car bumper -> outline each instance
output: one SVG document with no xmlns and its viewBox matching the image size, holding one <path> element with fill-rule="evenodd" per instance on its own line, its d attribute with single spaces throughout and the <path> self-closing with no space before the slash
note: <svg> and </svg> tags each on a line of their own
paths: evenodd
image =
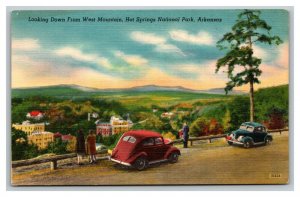
<svg viewBox="0 0 300 197">
<path fill-rule="evenodd" d="M 109 160 L 122 165 L 128 166 L 132 166 L 130 163 L 124 162 L 114 159 L 110 157 Z"/>
<path fill-rule="evenodd" d="M 234 144 L 243 145 L 244 143 L 240 141 L 232 140 L 228 140 L 226 141 L 230 142 Z"/>
</svg>

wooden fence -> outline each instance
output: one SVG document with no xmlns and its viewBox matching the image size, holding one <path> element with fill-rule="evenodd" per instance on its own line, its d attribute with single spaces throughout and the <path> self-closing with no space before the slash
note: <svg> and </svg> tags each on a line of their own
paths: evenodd
<svg viewBox="0 0 300 197">
<path fill-rule="evenodd" d="M 67 159 L 76 157 L 77 155 L 76 153 L 72 153 L 70 154 L 56 155 L 47 157 L 43 157 L 39 158 L 39 157 L 31 159 L 25 160 L 12 161 L 12 168 L 20 167 L 24 166 L 28 166 L 38 164 L 46 163 L 50 163 L 50 167 L 52 171 L 53 170 L 57 169 L 57 161 Z M 103 154 L 107 153 L 107 150 L 104 150 L 97 153 Z M 102 160 L 106 158 L 107 157 L 98 157 L 97 160 Z"/>
<path fill-rule="evenodd" d="M 46 163 L 50 163 L 50 167 L 52 171 L 53 170 L 57 169 L 57 161 L 76 157 L 76 154 L 74 153 L 70 153 L 72 154 L 68 154 L 51 156 L 43 158 L 36 158 L 25 160 L 13 161 L 11 162 L 12 168 L 16 168 L 19 167 L 32 165 Z M 206 136 L 196 137 L 190 137 L 188 141 L 190 141 L 190 145 L 192 146 L 194 141 L 206 140 L 210 143 L 212 142 L 211 140 L 213 139 L 224 138 L 228 135 L 224 134 L 221 134 L 219 135 Z M 285 131 L 288 131 L 288 129 L 277 129 L 275 130 L 268 130 L 269 133 L 277 133 L 279 132 L 280 134 Z M 173 141 L 174 144 L 182 143 L 183 141 L 182 139 L 178 139 Z M 98 157 L 97 160 L 103 160 L 108 159 L 108 156 L 103 156 L 105 157 Z M 104 151 L 99 152 L 103 154 L 108 152 L 106 151 L 108 150 L 102 150 Z"/>
</svg>

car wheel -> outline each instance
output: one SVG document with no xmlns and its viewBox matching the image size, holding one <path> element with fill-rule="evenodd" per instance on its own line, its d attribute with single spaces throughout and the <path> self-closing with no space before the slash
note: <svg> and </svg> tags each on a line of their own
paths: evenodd
<svg viewBox="0 0 300 197">
<path fill-rule="evenodd" d="M 251 141 L 249 140 L 248 140 L 244 142 L 244 148 L 250 148 L 252 145 Z"/>
<path fill-rule="evenodd" d="M 267 137 L 265 140 L 265 145 L 267 145 L 271 144 L 271 141 L 270 137 Z"/>
<path fill-rule="evenodd" d="M 176 163 L 178 160 L 179 154 L 177 152 L 173 152 L 169 155 L 168 159 L 170 163 Z"/>
<path fill-rule="evenodd" d="M 230 145 L 233 145 L 233 142 L 229 141 L 226 142 Z"/>
<path fill-rule="evenodd" d="M 134 162 L 134 166 L 137 170 L 141 170 L 145 169 L 148 165 L 148 161 L 145 157 L 141 157 L 139 158 Z"/>
</svg>

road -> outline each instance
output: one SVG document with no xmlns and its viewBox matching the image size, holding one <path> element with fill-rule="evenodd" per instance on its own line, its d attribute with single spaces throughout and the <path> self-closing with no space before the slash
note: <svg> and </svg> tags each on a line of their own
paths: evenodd
<svg viewBox="0 0 300 197">
<path fill-rule="evenodd" d="M 274 133 L 274 140 L 271 145 L 255 147 L 250 149 L 234 146 L 228 146 L 224 140 L 218 140 L 211 143 L 202 143 L 196 144 L 187 149 L 181 149 L 182 153 L 177 164 L 173 164 L 165 163 L 152 166 L 144 171 L 138 171 L 120 167 L 109 161 L 100 161 L 96 164 L 92 165 L 87 164 L 82 166 L 78 166 L 73 164 L 62 166 L 57 170 L 51 172 L 49 168 L 30 171 L 20 172 L 12 170 L 12 184 L 15 185 L 124 185 L 179 184 L 275 184 L 283 184 L 288 183 L 288 163 L 289 157 L 288 150 L 288 132 L 284 132 L 280 135 Z"/>
</svg>

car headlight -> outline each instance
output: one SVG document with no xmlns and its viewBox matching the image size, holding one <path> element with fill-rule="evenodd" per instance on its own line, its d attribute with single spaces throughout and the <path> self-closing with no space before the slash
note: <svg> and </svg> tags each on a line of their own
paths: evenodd
<svg viewBox="0 0 300 197">
<path fill-rule="evenodd" d="M 237 140 L 240 141 L 242 140 L 244 136 L 239 136 Z"/>
</svg>

